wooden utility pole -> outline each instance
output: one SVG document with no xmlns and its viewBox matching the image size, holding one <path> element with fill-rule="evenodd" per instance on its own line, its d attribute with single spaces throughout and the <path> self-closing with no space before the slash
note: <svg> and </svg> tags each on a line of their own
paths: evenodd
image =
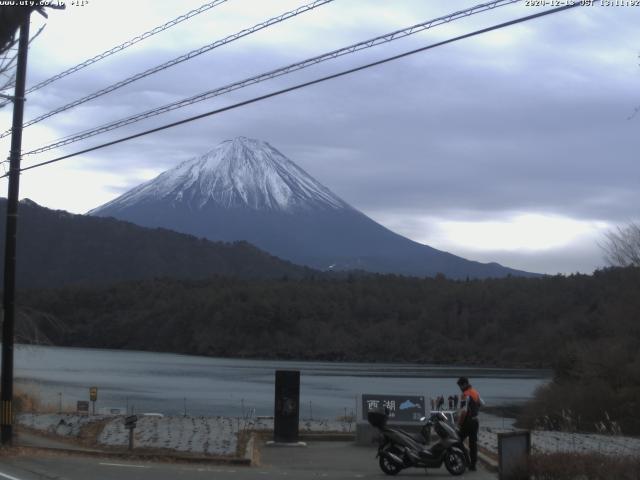
<svg viewBox="0 0 640 480">
<path fill-rule="evenodd" d="M 12 441 L 13 429 L 13 412 L 12 408 L 13 390 L 15 302 L 16 242 L 21 151 L 23 118 L 28 46 L 29 40 L 29 25 L 30 17 L 27 15 L 20 28 L 15 89 L 10 157 L 9 183 L 7 207 L 5 252 L 3 298 L 4 318 L 2 328 L 2 367 L 0 379 L 0 442 L 4 445 L 10 445 Z"/>
</svg>

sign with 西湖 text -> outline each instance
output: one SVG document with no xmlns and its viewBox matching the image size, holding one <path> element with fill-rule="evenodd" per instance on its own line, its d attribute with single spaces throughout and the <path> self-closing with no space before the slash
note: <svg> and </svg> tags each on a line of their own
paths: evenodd
<svg viewBox="0 0 640 480">
<path fill-rule="evenodd" d="M 390 422 L 419 422 L 421 418 L 425 416 L 425 402 L 423 396 L 400 395 L 372 394 L 362 394 L 362 412 L 363 420 L 366 420 L 369 411 L 376 410 L 382 408 L 386 409 L 388 416 Z"/>
</svg>

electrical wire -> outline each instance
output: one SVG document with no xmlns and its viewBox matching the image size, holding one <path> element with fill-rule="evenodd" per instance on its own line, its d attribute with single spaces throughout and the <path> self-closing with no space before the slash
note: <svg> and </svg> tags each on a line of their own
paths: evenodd
<svg viewBox="0 0 640 480">
<path fill-rule="evenodd" d="M 570 4 L 512 20 L 478 30 L 416 49 L 343 71 L 289 87 L 221 108 L 148 130 L 121 138 L 79 151 L 26 167 L 20 169 L 20 172 L 51 164 L 86 153 L 124 142 L 150 134 L 234 109 L 283 94 L 344 76 L 376 66 L 388 63 L 418 53 L 458 41 L 503 28 L 580 6 L 578 2 Z M 0 178 L 8 177 L 7 173 Z"/>
<path fill-rule="evenodd" d="M 95 63 L 138 43 L 154 35 L 170 28 L 197 15 L 209 10 L 227 1 L 228 0 L 215 0 L 190 11 L 148 31 L 136 36 L 125 42 L 82 62 L 49 78 L 42 81 L 26 90 L 25 95 L 37 90 L 71 74 L 83 69 Z M 2 103 L 0 108 L 6 104 Z"/>
<path fill-rule="evenodd" d="M 382 35 L 336 50 L 267 72 L 251 77 L 184 99 L 91 129 L 86 130 L 58 139 L 50 144 L 28 151 L 23 155 L 31 155 L 57 148 L 155 116 L 181 108 L 258 83 L 309 67 L 319 63 L 408 36 L 427 29 L 499 7 L 515 3 L 522 0 L 495 0 L 433 19 L 402 29 Z"/>
<path fill-rule="evenodd" d="M 312 2 L 272 18 L 246 29 L 189 52 L 173 59 L 127 78 L 48 112 L 24 123 L 23 128 L 27 127 L 57 114 L 65 111 L 109 93 L 141 79 L 191 59 L 202 54 L 266 28 L 316 8 L 325 4 L 330 3 L 335 0 L 316 0 Z M 11 133 L 11 129 L 0 134 L 0 139 Z"/>
</svg>

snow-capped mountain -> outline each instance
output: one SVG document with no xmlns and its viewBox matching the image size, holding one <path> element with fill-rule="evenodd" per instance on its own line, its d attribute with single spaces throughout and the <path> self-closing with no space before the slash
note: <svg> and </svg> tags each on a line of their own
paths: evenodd
<svg viewBox="0 0 640 480">
<path fill-rule="evenodd" d="M 317 208 L 336 209 L 350 208 L 348 205 L 299 167 L 266 142 L 242 137 L 225 141 L 203 156 L 189 160 L 126 193 L 112 202 L 90 212 L 96 214 L 105 209 L 122 209 L 132 205 L 157 201 L 183 202 L 198 211 L 211 203 L 226 208 L 246 207 L 257 210 L 294 211 Z"/>
<path fill-rule="evenodd" d="M 92 216 L 110 216 L 149 227 L 162 227 L 214 240 L 245 240 L 279 257 L 321 269 L 359 269 L 371 271 L 432 276 L 440 272 L 452 278 L 479 277 L 494 277 L 529 274 L 503 267 L 495 263 L 484 264 L 467 260 L 412 241 L 388 230 L 349 205 L 266 142 L 242 137 L 223 142 L 203 156 L 189 160 L 124 194 L 112 201 L 89 212 Z"/>
</svg>

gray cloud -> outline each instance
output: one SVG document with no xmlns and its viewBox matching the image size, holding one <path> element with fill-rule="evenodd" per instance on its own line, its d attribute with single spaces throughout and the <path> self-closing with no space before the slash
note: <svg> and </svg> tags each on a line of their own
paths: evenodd
<svg viewBox="0 0 640 480">
<path fill-rule="evenodd" d="M 467 220 L 506 218 L 514 212 L 539 212 L 579 219 L 621 223 L 638 217 L 640 165 L 637 161 L 640 118 L 627 119 L 639 101 L 637 60 L 639 8 L 594 8 L 568 12 L 503 31 L 512 40 L 489 37 L 467 40 L 359 73 L 96 152 L 71 161 L 97 172 L 120 171 L 124 181 L 118 186 L 105 185 L 116 194 L 140 182 L 140 169 L 160 171 L 208 150 L 224 139 L 242 135 L 265 139 L 354 206 L 365 212 L 400 211 L 416 215 Z M 384 25 L 353 21 L 344 15 L 338 36 L 282 48 L 249 38 L 134 84 L 46 123 L 64 135 L 154 107 L 383 32 Z M 446 36 L 448 30 L 435 30 L 393 44 L 343 58 L 134 125 L 61 150 L 67 152 L 149 128 L 433 42 Z M 89 69 L 30 98 L 28 116 L 40 113 L 176 55 L 158 48 L 143 49 L 109 61 L 104 69 Z M 558 250 L 538 256 L 486 251 L 502 263 L 542 272 L 552 265 L 567 265 L 559 271 L 571 271 L 580 263 L 590 270 L 597 263 L 595 250 L 584 245 L 573 250 Z M 462 32 L 531 11 L 522 7 L 507 9 L 453 25 Z M 416 14 L 415 22 L 452 9 L 449 2 L 408 2 L 408 15 Z M 37 63 L 30 73 L 32 82 L 51 74 L 46 62 Z M 325 24 L 323 32 L 334 31 Z"/>
</svg>

